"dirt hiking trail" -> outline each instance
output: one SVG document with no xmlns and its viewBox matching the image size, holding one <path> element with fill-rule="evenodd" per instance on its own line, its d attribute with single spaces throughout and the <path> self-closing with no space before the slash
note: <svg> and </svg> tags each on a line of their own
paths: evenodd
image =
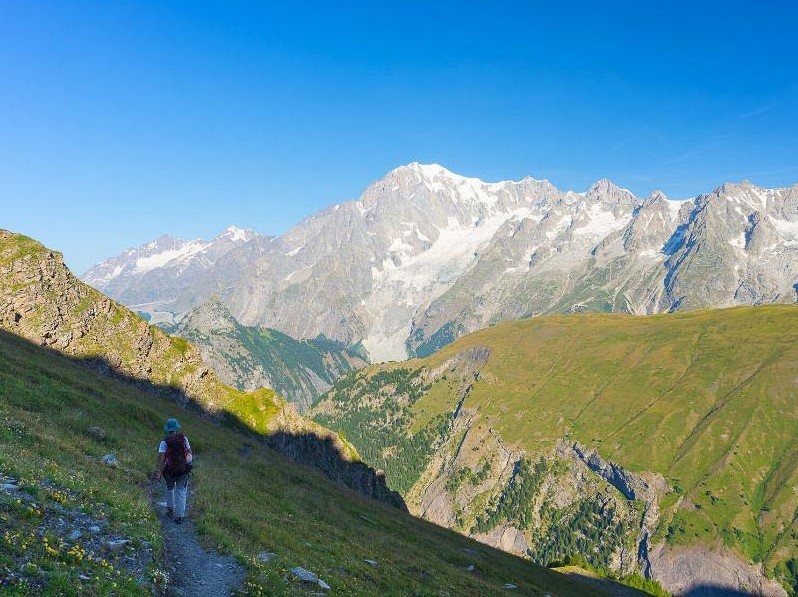
<svg viewBox="0 0 798 597">
<path fill-rule="evenodd" d="M 164 544 L 164 567 L 169 576 L 165 590 L 162 594 L 167 597 L 179 596 L 184 597 L 228 597 L 243 584 L 245 574 L 243 568 L 231 557 L 205 551 L 198 542 L 195 528 L 191 519 L 192 487 L 189 481 L 189 489 L 187 515 L 181 524 L 176 524 L 173 518 L 166 515 L 163 484 L 155 483 L 151 484 L 151 498 L 163 530 Z"/>
</svg>

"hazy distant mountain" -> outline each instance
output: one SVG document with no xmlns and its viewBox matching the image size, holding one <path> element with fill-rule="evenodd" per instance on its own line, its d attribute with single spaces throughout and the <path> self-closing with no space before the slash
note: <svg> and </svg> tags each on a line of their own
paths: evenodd
<svg viewBox="0 0 798 597">
<path fill-rule="evenodd" d="M 186 338 L 198 347 L 204 359 L 222 381 L 245 391 L 253 391 L 263 387 L 274 389 L 279 395 L 296 404 L 302 410 L 307 409 L 316 398 L 331 388 L 335 380 L 344 374 L 367 364 L 366 358 L 354 349 L 322 337 L 299 341 L 275 330 L 243 326 L 237 322 L 218 298 L 214 297 L 189 312 L 174 329 L 174 333 Z"/>
<path fill-rule="evenodd" d="M 187 241 L 164 234 L 156 240 L 136 248 L 132 248 L 91 268 L 81 276 L 84 281 L 122 302 L 128 306 L 162 319 L 171 320 L 171 314 L 182 312 L 211 296 L 219 283 L 226 278 L 227 270 L 215 268 L 218 260 L 232 250 L 251 244 L 268 243 L 268 238 L 251 230 L 244 230 L 231 226 L 215 238 L 209 241 L 198 239 Z M 235 272 L 228 272 L 235 281 L 241 275 Z"/>
<path fill-rule="evenodd" d="M 767 190 L 746 182 L 727 185 L 689 201 L 671 201 L 658 191 L 642 199 L 604 179 L 582 193 L 560 191 L 547 181 L 531 179 L 490 183 L 457 175 L 440 166 L 412 164 L 395 169 L 368 187 L 358 200 L 332 206 L 308 218 L 280 238 L 252 237 L 211 259 L 200 258 L 200 251 L 159 264 L 146 254 L 136 258 L 151 266 L 146 272 L 131 266 L 127 274 L 112 277 L 123 255 L 91 269 L 83 278 L 112 296 L 140 310 L 181 314 L 216 293 L 241 324 L 274 328 L 299 339 L 323 336 L 351 345 L 361 341 L 374 361 L 405 358 L 408 354 L 426 355 L 465 333 L 502 320 L 546 313 L 588 310 L 651 313 L 699 307 L 796 301 L 798 278 L 798 186 Z"/>
</svg>

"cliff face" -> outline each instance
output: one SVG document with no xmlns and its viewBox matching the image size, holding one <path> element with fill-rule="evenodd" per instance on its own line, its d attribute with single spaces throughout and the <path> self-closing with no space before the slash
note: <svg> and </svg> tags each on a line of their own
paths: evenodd
<svg viewBox="0 0 798 597">
<path fill-rule="evenodd" d="M 319 467 L 327 476 L 368 496 L 403 508 L 402 500 L 385 487 L 384 479 L 369 467 L 359 462 L 355 449 L 331 431 L 302 417 L 295 408 L 270 390 L 262 389 L 248 394 L 223 384 L 206 365 L 196 347 L 184 339 L 171 336 L 77 279 L 64 264 L 61 255 L 26 237 L 0 230 L 0 327 L 32 342 L 83 361 L 91 367 L 134 384 L 144 391 L 166 395 L 184 403 L 193 402 L 206 412 L 217 417 L 237 420 L 265 438 L 275 449 L 305 464 Z"/>
<path fill-rule="evenodd" d="M 0 326 L 35 343 L 86 361 L 101 369 L 157 386 L 161 391 L 179 394 L 214 409 L 234 397 L 226 386 L 220 383 L 205 365 L 196 349 L 187 342 L 169 337 L 166 333 L 148 324 L 138 316 L 77 279 L 65 266 L 60 254 L 49 250 L 33 240 L 0 230 Z"/>
</svg>

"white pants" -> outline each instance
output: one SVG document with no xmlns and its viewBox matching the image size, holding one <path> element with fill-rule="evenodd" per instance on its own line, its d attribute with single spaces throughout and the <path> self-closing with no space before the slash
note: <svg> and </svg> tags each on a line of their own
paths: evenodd
<svg viewBox="0 0 798 597">
<path fill-rule="evenodd" d="M 181 518 L 185 516 L 188 478 L 188 473 L 175 478 L 166 476 L 164 478 L 166 482 L 166 498 L 167 508 L 173 509 L 175 517 Z"/>
</svg>

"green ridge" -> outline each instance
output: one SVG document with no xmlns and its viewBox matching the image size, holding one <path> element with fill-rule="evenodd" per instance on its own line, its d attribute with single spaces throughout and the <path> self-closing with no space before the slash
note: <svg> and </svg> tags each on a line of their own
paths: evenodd
<svg viewBox="0 0 798 597">
<path fill-rule="evenodd" d="M 220 382 L 206 367 L 196 349 L 184 338 L 170 336 L 160 329 L 150 325 L 133 312 L 103 295 L 74 277 L 64 264 L 60 254 L 25 236 L 0 230 L 0 296 L 6 297 L 19 310 L 14 318 L 3 312 L 0 321 L 2 326 L 37 343 L 48 344 L 62 352 L 87 361 L 92 360 L 122 376 L 154 383 L 165 392 L 180 393 L 223 416 L 227 415 L 242 419 L 259 431 L 266 431 L 285 403 L 271 390 L 245 393 Z"/>
<path fill-rule="evenodd" d="M 372 366 L 338 384 L 311 412 L 326 425 L 343 431 L 369 463 L 369 454 L 389 455 L 372 463 L 386 469 L 388 482 L 406 492 L 421 476 L 398 478 L 390 461 L 399 435 L 404 443 L 410 443 L 428 428 L 432 416 L 452 416 L 465 387 L 469 390 L 460 407 L 473 415 L 472 429 L 489 429 L 510 447 L 524 451 L 535 461 L 538 455 L 552 456 L 558 443 L 578 441 L 630 471 L 661 473 L 672 489 L 660 497 L 660 521 L 654 538 L 675 546 L 698 544 L 731 548 L 750 562 L 762 562 L 766 570 L 791 586 L 798 584 L 794 570 L 798 565 L 798 331 L 798 306 L 780 305 L 691 312 L 645 317 L 599 314 L 542 317 L 500 324 L 464 337 L 427 358 L 396 365 Z M 402 367 L 406 386 L 424 389 L 421 396 L 412 401 L 387 384 L 366 384 Z M 452 363 L 478 349 L 490 354 L 485 363 L 463 373 Z M 481 502 L 471 519 L 498 521 L 501 517 L 495 502 Z M 400 427 L 389 437 L 376 423 L 398 408 Z M 422 457 L 411 470 L 423 470 L 431 459 Z M 479 463 L 473 462 L 470 473 L 479 471 Z"/>
</svg>

